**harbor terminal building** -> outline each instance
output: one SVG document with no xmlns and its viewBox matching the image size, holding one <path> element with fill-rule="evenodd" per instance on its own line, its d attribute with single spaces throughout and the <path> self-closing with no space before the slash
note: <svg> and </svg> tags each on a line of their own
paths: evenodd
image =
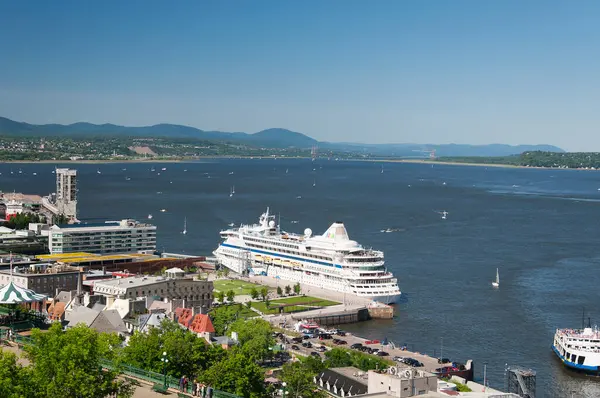
<svg viewBox="0 0 600 398">
<path fill-rule="evenodd" d="M 48 242 L 50 254 L 81 252 L 100 254 L 149 252 L 156 251 L 156 226 L 129 219 L 118 221 L 109 221 L 102 223 L 53 225 L 50 229 Z"/>
</svg>

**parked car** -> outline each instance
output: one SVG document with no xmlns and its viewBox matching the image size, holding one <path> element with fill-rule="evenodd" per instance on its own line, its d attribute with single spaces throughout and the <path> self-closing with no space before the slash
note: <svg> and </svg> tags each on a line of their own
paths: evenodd
<svg viewBox="0 0 600 398">
<path fill-rule="evenodd" d="M 321 346 L 316 349 L 320 352 L 324 352 L 328 350 L 326 348 L 325 346 Z"/>
<path fill-rule="evenodd" d="M 393 356 L 393 361 L 398 362 L 403 362 L 404 357 L 403 359 L 403 357 L 395 356 L 394 358 Z"/>
<path fill-rule="evenodd" d="M 336 333 L 339 336 L 346 336 L 346 332 L 342 330 L 337 330 Z"/>
<path fill-rule="evenodd" d="M 358 349 L 359 350 L 363 347 L 361 343 L 355 343 L 351 345 L 350 348 L 354 349 Z"/>
<path fill-rule="evenodd" d="M 303 340 L 303 338 L 301 337 L 296 337 L 292 338 L 292 341 L 297 343 L 301 343 Z"/>
<path fill-rule="evenodd" d="M 297 345 L 293 345 L 290 347 L 294 350 L 299 350 L 299 347 Z"/>
<path fill-rule="evenodd" d="M 312 348 L 312 346 L 311 342 L 304 342 L 303 341 L 302 346 L 308 348 Z"/>
<path fill-rule="evenodd" d="M 319 353 L 318 353 L 314 351 L 313 351 L 309 354 L 314 357 L 320 358 L 320 357 Z"/>
<path fill-rule="evenodd" d="M 452 362 L 449 360 L 451 359 L 445 358 L 438 358 L 438 363 L 440 364 L 444 364 Z"/>
<path fill-rule="evenodd" d="M 402 362 L 410 366 L 417 367 L 422 367 L 423 365 L 422 363 L 417 360 L 413 358 L 404 358 Z"/>
<path fill-rule="evenodd" d="M 378 356 L 389 356 L 389 353 L 388 353 L 384 351 L 379 351 L 375 354 Z"/>
</svg>

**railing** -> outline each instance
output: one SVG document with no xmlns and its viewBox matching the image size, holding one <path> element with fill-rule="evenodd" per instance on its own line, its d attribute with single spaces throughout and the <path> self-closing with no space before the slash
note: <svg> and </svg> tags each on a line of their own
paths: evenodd
<svg viewBox="0 0 600 398">
<path fill-rule="evenodd" d="M 153 383 L 163 385 L 165 382 L 165 375 L 155 372 L 146 370 L 125 364 L 121 364 L 117 365 L 112 361 L 105 359 L 101 359 L 100 364 L 104 369 L 115 370 L 124 375 L 133 377 Z M 237 395 L 214 389 L 213 392 L 213 398 L 242 398 Z M 166 383 L 168 388 L 179 389 L 179 379 L 166 375 Z M 31 337 L 26 336 L 14 335 L 14 341 L 21 345 L 33 343 Z M 188 383 L 185 393 L 192 394 L 192 383 Z"/>
</svg>

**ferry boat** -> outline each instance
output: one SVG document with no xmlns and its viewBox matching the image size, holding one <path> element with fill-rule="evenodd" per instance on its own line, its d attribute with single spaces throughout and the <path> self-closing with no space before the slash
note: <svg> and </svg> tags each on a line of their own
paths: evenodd
<svg viewBox="0 0 600 398">
<path fill-rule="evenodd" d="M 266 212 L 261 215 L 258 224 L 246 225 L 221 231 L 220 234 L 223 241 L 213 253 L 220 263 L 238 274 L 263 275 L 344 293 L 388 304 L 395 303 L 401 294 L 395 276 L 385 268 L 383 252 L 365 248 L 349 237 L 343 222 L 334 222 L 323 235 L 313 235 L 311 228 L 304 229 L 304 235 L 282 232 L 267 208 Z"/>
<path fill-rule="evenodd" d="M 588 327 L 583 329 L 557 329 L 554 337 L 553 350 L 566 367 L 581 371 L 597 376 L 600 375 L 600 333 L 597 328 Z"/>
</svg>

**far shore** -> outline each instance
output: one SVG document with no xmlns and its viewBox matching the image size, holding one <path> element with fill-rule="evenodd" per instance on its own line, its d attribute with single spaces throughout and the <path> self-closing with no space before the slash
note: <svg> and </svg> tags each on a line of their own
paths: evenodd
<svg viewBox="0 0 600 398">
<path fill-rule="evenodd" d="M 0 163 L 38 164 L 98 164 L 121 163 L 182 163 L 202 160 L 219 159 L 270 159 L 275 156 L 198 156 L 200 157 L 188 158 L 169 159 L 149 158 L 123 159 L 113 159 L 91 160 L 87 159 L 75 160 L 0 160 Z M 289 157 L 291 156 L 281 157 L 277 156 L 276 159 L 311 159 L 308 157 Z"/>
<path fill-rule="evenodd" d="M 461 162 L 441 161 L 425 159 L 390 159 L 386 160 L 379 160 L 383 162 L 398 163 L 428 164 L 454 165 L 457 166 L 467 166 L 488 167 L 511 168 L 535 168 L 533 167 L 529 167 L 516 165 L 504 164 L 489 164 L 483 163 Z"/>
<path fill-rule="evenodd" d="M 309 157 L 288 157 L 272 156 L 203 156 L 191 158 L 171 159 L 142 158 L 134 159 L 78 160 L 1 160 L 0 164 L 80 164 L 143 163 L 184 163 L 204 160 L 233 159 L 302 159 L 312 159 Z M 496 164 L 465 162 L 461 162 L 443 161 L 427 159 L 376 159 L 347 158 L 339 160 L 344 161 L 378 162 L 387 163 L 403 163 L 414 164 L 439 165 L 504 168 L 527 169 L 571 170 L 579 170 L 596 171 L 598 170 L 568 168 L 528 166 L 505 164 Z"/>
</svg>

